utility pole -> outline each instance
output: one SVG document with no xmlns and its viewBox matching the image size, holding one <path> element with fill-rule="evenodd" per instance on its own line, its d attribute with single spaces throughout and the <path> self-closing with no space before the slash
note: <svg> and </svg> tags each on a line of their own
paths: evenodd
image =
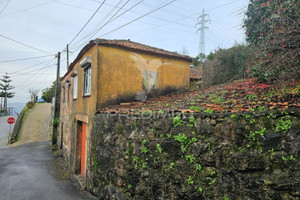
<svg viewBox="0 0 300 200">
<path fill-rule="evenodd" d="M 68 43 L 66 48 L 67 58 L 67 72 L 69 68 L 69 46 Z"/>
<path fill-rule="evenodd" d="M 57 145 L 58 125 L 59 126 L 60 108 L 60 52 L 58 52 L 57 57 L 57 74 L 56 81 L 55 98 L 54 116 L 53 123 L 52 141 L 52 146 Z"/>
<path fill-rule="evenodd" d="M 199 18 L 198 16 L 198 21 L 196 25 L 196 27 L 199 25 L 201 25 L 199 29 L 198 27 L 197 33 L 200 32 L 200 37 L 199 46 L 198 55 L 202 54 L 205 55 L 205 29 L 207 29 L 209 28 L 204 25 L 208 22 L 212 22 L 209 20 L 205 18 L 210 16 L 209 15 L 205 13 L 204 8 L 201 16 L 200 14 Z"/>
</svg>

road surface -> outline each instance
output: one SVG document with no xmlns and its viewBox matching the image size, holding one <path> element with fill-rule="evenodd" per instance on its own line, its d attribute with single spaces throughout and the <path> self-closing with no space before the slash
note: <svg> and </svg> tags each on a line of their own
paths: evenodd
<svg viewBox="0 0 300 200">
<path fill-rule="evenodd" d="M 95 199 L 82 191 L 76 182 L 76 181 L 69 179 L 73 176 L 68 176 L 68 171 L 64 171 L 63 165 L 59 165 L 57 156 L 53 157 L 49 143 L 50 142 L 42 142 L 38 143 L 33 143 L 21 145 L 17 147 L 4 148 L 0 149 L 0 199 L 7 200 L 72 200 L 91 199 Z"/>
<path fill-rule="evenodd" d="M 8 134 L 9 132 L 10 126 L 7 122 L 7 119 L 10 117 L 14 117 L 16 121 L 17 120 L 17 116 L 16 115 L 14 116 L 10 116 L 0 117 L 0 148 L 3 147 L 7 147 L 8 143 Z M 11 133 L 12 132 L 14 125 L 13 123 L 11 126 Z"/>
<path fill-rule="evenodd" d="M 41 104 L 36 104 L 33 109 L 24 116 L 23 121 L 22 127 L 19 133 L 18 141 L 11 145 L 12 146 L 17 146 L 21 144 L 25 144 L 33 142 L 39 142 L 48 141 L 50 140 L 49 131 L 50 122 L 51 116 L 51 104 L 49 103 L 45 103 Z"/>
</svg>

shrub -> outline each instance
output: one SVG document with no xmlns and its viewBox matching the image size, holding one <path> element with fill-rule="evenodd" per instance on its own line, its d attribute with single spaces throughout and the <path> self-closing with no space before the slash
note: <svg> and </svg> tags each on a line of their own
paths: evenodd
<svg viewBox="0 0 300 200">
<path fill-rule="evenodd" d="M 250 45 L 257 47 L 256 58 L 257 63 L 255 65 L 251 70 L 252 75 L 262 82 L 279 82 L 287 80 L 294 81 L 300 79 L 300 12 L 299 14 L 300 6 L 299 0 L 278 0 L 274 1 L 268 0 L 250 0 L 244 24 L 246 29 L 247 39 Z"/>
<path fill-rule="evenodd" d="M 36 102 L 28 102 L 26 105 L 27 108 L 30 109 L 34 107 L 35 103 Z"/>
<path fill-rule="evenodd" d="M 220 84 L 228 82 L 235 80 L 246 78 L 248 77 L 247 72 L 250 66 L 252 65 L 253 61 L 253 48 L 245 45 L 237 44 L 232 47 L 228 49 L 220 49 L 209 55 L 207 59 L 209 61 L 214 61 L 214 68 L 215 73 L 214 77 L 211 77 L 213 86 L 214 84 Z"/>
</svg>

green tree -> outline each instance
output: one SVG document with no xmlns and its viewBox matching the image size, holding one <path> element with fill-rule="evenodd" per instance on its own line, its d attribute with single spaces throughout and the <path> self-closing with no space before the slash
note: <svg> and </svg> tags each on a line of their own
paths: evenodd
<svg viewBox="0 0 300 200">
<path fill-rule="evenodd" d="M 193 67 L 197 67 L 201 65 L 199 64 L 201 64 L 205 61 L 206 57 L 204 54 L 200 53 L 199 55 L 194 58 L 193 57 L 192 63 Z"/>
<path fill-rule="evenodd" d="M 215 64 L 216 62 L 215 71 L 217 72 L 213 78 L 213 84 L 220 84 L 244 78 L 247 78 L 247 72 L 249 68 L 253 63 L 253 48 L 248 46 L 239 44 L 235 44 L 234 46 L 228 49 L 219 49 L 212 53 L 210 55 L 209 61 L 214 61 Z"/>
<path fill-rule="evenodd" d="M 10 76 L 7 75 L 7 72 L 5 75 L 4 74 L 0 80 L 1 81 L 0 84 L 0 90 L 1 94 L 0 94 L 3 99 L 4 97 L 4 102 L 3 107 L 6 108 L 7 108 L 7 98 L 11 98 L 14 97 L 15 92 L 11 92 L 12 88 L 13 90 L 14 88 L 15 87 L 10 84 L 12 80 L 11 81 Z M 1 102 L 2 104 L 2 101 Z"/>
<path fill-rule="evenodd" d="M 293 81 L 300 79 L 300 5 L 299 0 L 277 0 L 273 1 L 269 0 L 250 0 L 244 23 L 245 29 L 246 27 L 247 40 L 249 44 L 257 47 L 256 56 L 257 63 L 251 70 L 252 75 L 257 78 L 262 82 L 277 82 L 279 83 L 286 80 Z"/>
<path fill-rule="evenodd" d="M 45 101 L 46 102 L 51 103 L 52 101 L 53 96 L 54 98 L 55 92 L 56 81 L 54 81 L 51 86 L 51 87 L 43 89 L 42 92 L 42 97 Z"/>
</svg>

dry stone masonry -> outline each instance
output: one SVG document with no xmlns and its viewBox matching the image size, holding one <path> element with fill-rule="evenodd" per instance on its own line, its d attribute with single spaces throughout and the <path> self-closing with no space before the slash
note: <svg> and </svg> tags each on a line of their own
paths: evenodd
<svg viewBox="0 0 300 200">
<path fill-rule="evenodd" d="M 147 113 L 127 116 L 103 114 L 96 114 L 93 125 L 91 146 L 92 151 L 89 157 L 89 172 L 87 178 L 87 187 L 89 191 L 103 199 L 134 199 L 138 200 L 153 199 L 179 199 L 183 200 L 204 199 L 252 199 L 263 200 L 300 199 L 300 114 L 299 110 L 271 111 L 264 112 L 230 113 L 211 114 L 207 113 Z"/>
</svg>

